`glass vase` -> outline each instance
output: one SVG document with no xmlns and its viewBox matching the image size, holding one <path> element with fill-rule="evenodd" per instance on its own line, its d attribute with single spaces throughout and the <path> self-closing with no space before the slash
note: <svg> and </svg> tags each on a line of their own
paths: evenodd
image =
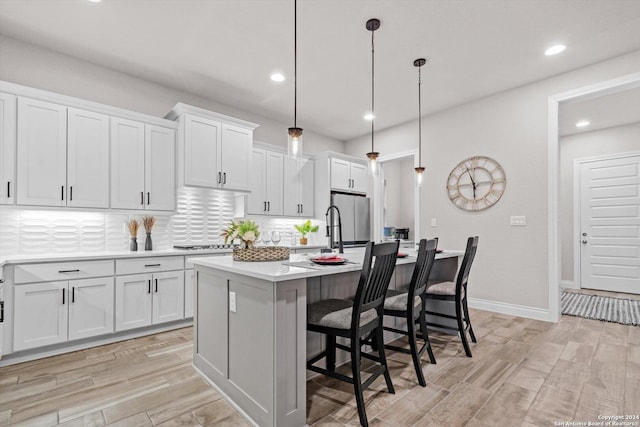
<svg viewBox="0 0 640 427">
<path fill-rule="evenodd" d="M 152 244 L 151 233 L 146 233 L 145 246 L 145 251 L 151 251 L 152 249 Z"/>
<path fill-rule="evenodd" d="M 138 249 L 137 239 L 136 237 L 132 237 L 130 241 L 130 251 L 137 251 Z"/>
</svg>

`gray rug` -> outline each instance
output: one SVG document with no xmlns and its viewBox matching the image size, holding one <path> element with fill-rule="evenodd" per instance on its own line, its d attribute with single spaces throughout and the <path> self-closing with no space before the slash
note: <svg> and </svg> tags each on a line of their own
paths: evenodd
<svg viewBox="0 0 640 427">
<path fill-rule="evenodd" d="M 562 314 L 582 317 L 590 319 L 601 320 L 629 325 L 640 325 L 640 301 L 592 295 L 581 294 L 569 292 L 562 292 L 561 301 Z"/>
</svg>

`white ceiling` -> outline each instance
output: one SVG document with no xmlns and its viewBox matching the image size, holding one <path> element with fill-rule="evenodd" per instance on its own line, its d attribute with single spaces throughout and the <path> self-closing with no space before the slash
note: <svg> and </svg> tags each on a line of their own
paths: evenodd
<svg viewBox="0 0 640 427">
<path fill-rule="evenodd" d="M 414 59 L 425 56 L 429 61 L 423 69 L 423 115 L 640 49 L 640 0 L 298 0 L 298 126 L 342 140 L 370 133 L 370 124 L 361 118 L 370 107 L 370 32 L 364 28 L 368 18 L 379 18 L 383 24 L 375 34 L 376 58 L 376 130 L 417 118 L 417 71 L 412 64 Z M 97 5 L 84 0 L 0 0 L 0 33 L 165 85 L 200 95 L 248 111 L 293 124 L 293 0 L 105 0 Z M 568 45 L 565 53 L 545 58 L 543 50 L 558 41 Z M 289 79 L 278 85 L 268 78 L 275 69 L 283 72 Z"/>
</svg>

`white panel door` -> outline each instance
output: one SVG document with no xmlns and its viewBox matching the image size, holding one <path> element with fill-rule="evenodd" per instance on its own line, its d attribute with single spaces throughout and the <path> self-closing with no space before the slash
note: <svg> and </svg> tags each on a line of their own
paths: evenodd
<svg viewBox="0 0 640 427">
<path fill-rule="evenodd" d="M 145 205 L 146 209 L 171 211 L 176 209 L 175 202 L 176 195 L 175 178 L 175 131 L 170 129 L 151 125 L 145 125 L 145 186 L 146 194 Z"/>
<path fill-rule="evenodd" d="M 111 207 L 126 209 L 144 209 L 145 205 L 144 182 L 145 175 L 144 170 L 145 161 L 144 124 L 139 122 L 118 118 L 111 118 Z"/>
<path fill-rule="evenodd" d="M 619 158 L 584 162 L 580 166 L 581 236 L 579 236 L 581 243 L 581 287 L 628 293 L 640 294 L 640 155 Z"/>
<path fill-rule="evenodd" d="M 338 190 L 349 191 L 351 188 L 350 172 L 351 162 L 344 160 L 336 158 L 331 158 L 331 188 Z"/>
<path fill-rule="evenodd" d="M 64 342 L 67 340 L 67 329 L 69 296 L 67 292 L 67 281 L 40 283 L 14 286 L 14 352 L 27 349 Z"/>
<path fill-rule="evenodd" d="M 249 178 L 249 159 L 252 151 L 253 141 L 253 131 L 223 123 L 222 128 L 222 141 L 220 153 L 221 159 L 222 183 L 222 188 L 243 191 L 250 191 Z"/>
<path fill-rule="evenodd" d="M 153 273 L 153 284 L 152 323 L 157 324 L 182 319 L 184 316 L 184 277 L 183 270 L 178 271 Z"/>
<path fill-rule="evenodd" d="M 222 123 L 186 114 L 184 118 L 185 133 L 184 136 L 184 185 L 218 188 L 219 182 L 219 174 L 220 170 L 219 153 L 219 146 L 221 138 L 221 124 Z"/>
<path fill-rule="evenodd" d="M 68 112 L 67 163 L 67 205 L 78 207 L 109 208 L 109 116 L 92 112 L 69 108 Z"/>
<path fill-rule="evenodd" d="M 300 165 L 298 159 L 294 159 L 288 156 L 284 156 L 283 163 L 283 214 L 286 216 L 299 216 L 301 210 L 300 203 L 300 182 L 301 178 L 300 173 Z"/>
<path fill-rule="evenodd" d="M 184 317 L 189 318 L 194 316 L 194 308 L 195 298 L 194 291 L 195 287 L 194 278 L 194 269 L 189 269 L 184 272 L 185 277 L 184 288 Z"/>
<path fill-rule="evenodd" d="M 264 181 L 266 186 L 265 191 L 267 203 L 267 215 L 283 215 L 283 154 L 277 152 L 267 151 L 266 160 L 266 173 Z"/>
<path fill-rule="evenodd" d="M 350 163 L 351 190 L 355 192 L 363 193 L 367 193 L 368 181 L 368 174 L 367 165 L 363 164 L 355 163 Z"/>
<path fill-rule="evenodd" d="M 151 325 L 152 315 L 152 276 L 148 274 L 122 276 L 116 277 L 115 303 L 116 331 L 120 331 L 135 328 Z"/>
<path fill-rule="evenodd" d="M 67 136 L 67 108 L 56 104 L 25 98 L 18 98 L 17 169 L 17 203 L 24 205 L 64 206 L 66 202 L 66 195 L 65 188 L 66 184 Z"/>
<path fill-rule="evenodd" d="M 250 214 L 262 215 L 266 214 L 266 200 L 265 187 L 266 161 L 267 151 L 259 148 L 253 148 L 251 156 L 250 179 L 250 192 L 247 197 L 247 213 Z"/>
<path fill-rule="evenodd" d="M 69 340 L 77 339 L 95 336 L 114 332 L 114 277 L 107 277 L 72 281 L 69 282 L 70 301 L 69 304 Z"/>
<path fill-rule="evenodd" d="M 300 166 L 299 178 L 300 188 L 300 199 L 301 209 L 300 216 L 309 217 L 314 217 L 314 211 L 315 190 L 314 179 L 314 172 L 315 162 L 312 160 L 301 160 L 299 164 Z"/>
<path fill-rule="evenodd" d="M 0 93 L 0 204 L 13 204 L 15 200 L 15 193 L 16 189 L 15 182 L 16 140 L 16 97 L 5 93 Z"/>
</svg>

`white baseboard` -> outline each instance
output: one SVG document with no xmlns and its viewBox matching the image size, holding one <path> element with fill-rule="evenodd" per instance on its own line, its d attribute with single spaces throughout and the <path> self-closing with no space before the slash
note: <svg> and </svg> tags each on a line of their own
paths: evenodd
<svg viewBox="0 0 640 427">
<path fill-rule="evenodd" d="M 545 321 L 552 321 L 552 318 L 548 309 L 543 309 L 506 303 L 492 301 L 474 298 L 468 298 L 468 303 L 469 307 L 499 313 Z"/>
<path fill-rule="evenodd" d="M 573 281 L 571 280 L 561 280 L 560 285 L 561 288 L 564 289 L 580 289 L 579 285 Z"/>
</svg>

